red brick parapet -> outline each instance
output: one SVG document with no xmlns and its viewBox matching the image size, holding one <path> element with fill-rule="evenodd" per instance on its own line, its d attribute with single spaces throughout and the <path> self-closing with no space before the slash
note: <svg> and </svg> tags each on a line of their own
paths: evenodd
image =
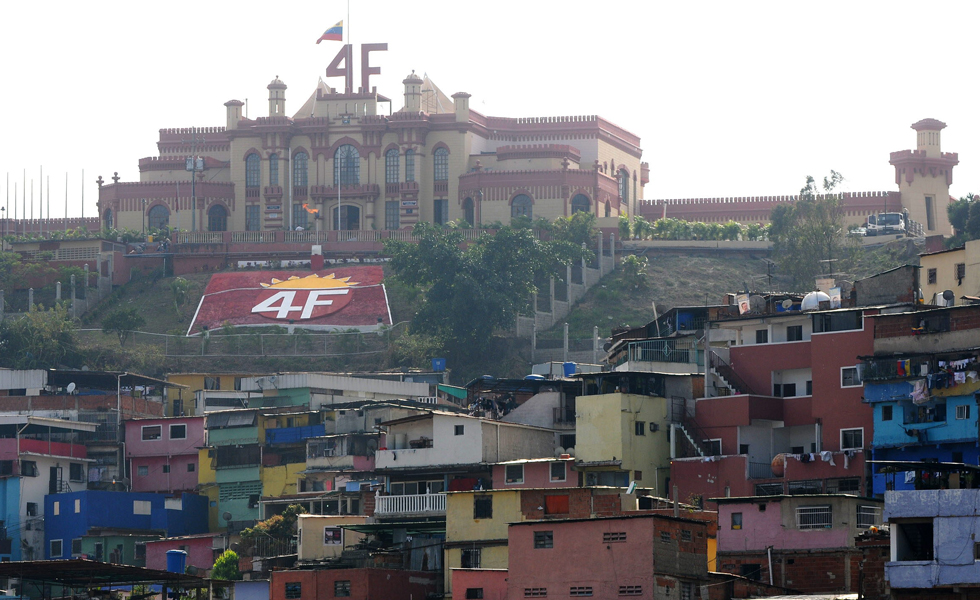
<svg viewBox="0 0 980 600">
<path fill-rule="evenodd" d="M 567 158 L 577 162 L 581 160 L 581 155 L 578 149 L 570 145 L 556 144 L 533 144 L 529 145 L 509 145 L 498 147 L 496 151 L 497 160 L 527 159 L 534 158 Z"/>
</svg>

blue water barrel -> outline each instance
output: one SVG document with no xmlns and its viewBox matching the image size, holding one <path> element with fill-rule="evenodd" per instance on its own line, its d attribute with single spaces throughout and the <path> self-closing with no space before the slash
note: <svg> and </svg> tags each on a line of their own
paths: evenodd
<svg viewBox="0 0 980 600">
<path fill-rule="evenodd" d="M 440 372 L 445 371 L 446 367 L 446 358 L 432 358 L 432 370 L 435 372 Z"/>
<path fill-rule="evenodd" d="M 182 550 L 169 550 L 167 553 L 166 569 L 168 572 L 179 573 L 184 573 L 186 564 L 187 552 Z"/>
<path fill-rule="evenodd" d="M 575 374 L 577 370 L 576 368 L 577 366 L 575 362 L 563 362 L 563 374 L 565 377 L 569 377 Z"/>
</svg>

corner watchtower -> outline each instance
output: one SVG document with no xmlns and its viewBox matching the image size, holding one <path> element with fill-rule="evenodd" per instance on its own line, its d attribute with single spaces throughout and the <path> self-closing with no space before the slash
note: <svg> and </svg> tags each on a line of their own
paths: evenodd
<svg viewBox="0 0 980 600">
<path fill-rule="evenodd" d="M 947 125 L 937 119 L 927 118 L 912 124 L 911 128 L 917 131 L 917 144 L 915 150 L 906 150 L 890 153 L 890 164 L 895 167 L 895 176 L 901 195 L 902 207 L 908 210 L 911 219 L 922 224 L 924 235 L 940 234 L 947 236 L 953 234 L 947 213 L 947 207 L 950 203 L 949 187 L 952 183 L 952 170 L 958 163 L 958 154 L 941 152 L 941 132 Z"/>
</svg>

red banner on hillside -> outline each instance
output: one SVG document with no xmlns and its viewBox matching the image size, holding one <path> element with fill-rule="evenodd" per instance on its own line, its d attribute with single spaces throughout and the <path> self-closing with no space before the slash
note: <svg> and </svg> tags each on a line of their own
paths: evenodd
<svg viewBox="0 0 980 600">
<path fill-rule="evenodd" d="M 252 271 L 216 274 L 209 281 L 187 335 L 220 328 L 226 323 L 235 326 L 292 326 L 316 330 L 358 329 L 368 331 L 377 329 L 381 325 L 391 325 L 391 317 L 383 281 L 383 269 L 377 265 L 328 269 L 317 272 L 303 271 Z"/>
</svg>

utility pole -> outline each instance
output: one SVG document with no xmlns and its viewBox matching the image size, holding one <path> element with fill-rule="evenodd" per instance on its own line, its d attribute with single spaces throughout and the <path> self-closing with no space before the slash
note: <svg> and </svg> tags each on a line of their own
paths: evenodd
<svg viewBox="0 0 980 600">
<path fill-rule="evenodd" d="M 190 141 L 192 146 L 191 153 L 191 157 L 185 160 L 185 170 L 191 171 L 192 187 L 192 200 L 191 213 L 192 217 L 191 232 L 196 231 L 196 213 L 197 209 L 196 194 L 196 184 L 197 172 L 204 170 L 203 160 L 199 160 L 197 153 L 197 147 L 198 139 L 196 133 L 196 128 L 191 128 L 192 137 Z M 202 135 L 201 143 L 205 143 L 205 139 Z M 187 143 L 188 140 L 184 139 L 181 143 Z"/>
</svg>

